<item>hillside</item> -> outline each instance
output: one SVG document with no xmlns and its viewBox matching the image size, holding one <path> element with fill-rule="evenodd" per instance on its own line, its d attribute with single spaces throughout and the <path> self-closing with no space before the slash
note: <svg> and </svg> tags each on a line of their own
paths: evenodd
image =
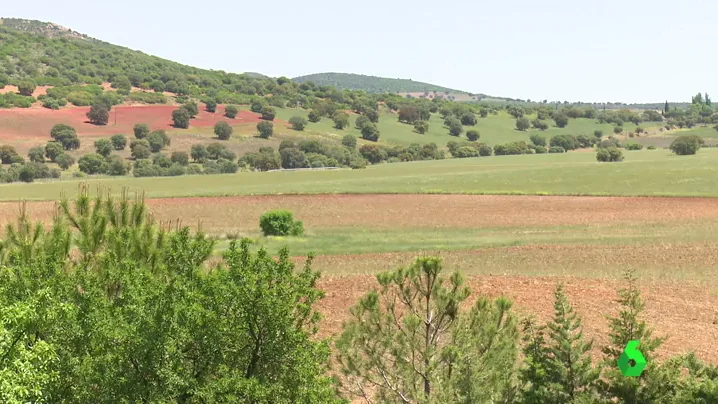
<svg viewBox="0 0 718 404">
<path fill-rule="evenodd" d="M 51 38 L 70 38 L 88 40 L 95 40 L 84 34 L 79 33 L 70 29 L 54 23 L 15 18 L 0 18 L 0 25 L 16 30 Z"/>
<path fill-rule="evenodd" d="M 431 92 L 447 92 L 452 93 L 467 94 L 466 92 L 408 79 L 396 79 L 356 74 L 340 73 L 319 73 L 293 78 L 294 81 L 299 83 L 312 82 L 320 86 L 328 85 L 342 89 L 361 90 L 372 93 L 380 93 L 387 92 L 394 93 Z"/>
</svg>

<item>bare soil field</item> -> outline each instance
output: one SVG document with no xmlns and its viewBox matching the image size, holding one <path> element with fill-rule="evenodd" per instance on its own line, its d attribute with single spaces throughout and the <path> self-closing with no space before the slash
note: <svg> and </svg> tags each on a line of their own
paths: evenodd
<svg viewBox="0 0 718 404">
<path fill-rule="evenodd" d="M 51 128 L 56 124 L 67 124 L 75 128 L 80 136 L 109 136 L 120 133 L 125 134 L 131 134 L 134 125 L 138 123 L 145 123 L 153 130 L 163 129 L 168 130 L 173 129 L 171 115 L 176 106 L 164 105 L 146 106 L 148 105 L 136 106 L 121 105 L 112 108 L 108 125 L 100 126 L 89 123 L 86 116 L 90 107 L 72 107 L 54 111 L 44 108 L 27 108 L 0 109 L 0 142 L 10 142 L 20 140 L 29 140 L 48 139 Z M 211 127 L 219 121 L 226 121 L 232 125 L 255 124 L 259 121 L 259 115 L 242 109 L 234 120 L 224 117 L 224 106 L 218 106 L 216 113 L 209 113 L 200 106 L 200 111 L 196 118 L 191 120 L 189 129 Z"/>
<path fill-rule="evenodd" d="M 467 277 L 467 283 L 472 290 L 472 295 L 467 305 L 472 304 L 478 295 L 486 295 L 491 297 L 506 296 L 514 302 L 514 307 L 521 316 L 534 315 L 545 321 L 553 315 L 553 291 L 557 281 L 564 282 L 566 293 L 578 313 L 583 317 L 585 334 L 595 340 L 593 352 L 596 359 L 600 358 L 600 348 L 607 343 L 608 323 L 605 316 L 615 314 L 619 307 L 615 302 L 621 283 L 617 280 L 563 277 L 487 276 Z M 658 352 L 659 358 L 693 351 L 702 359 L 718 364 L 718 323 L 718 295 L 715 290 L 708 290 L 704 287 L 693 285 L 661 283 L 643 284 L 640 289 L 646 304 L 646 319 L 655 330 L 657 336 L 666 336 L 667 340 Z M 328 337 L 340 332 L 342 324 L 348 317 L 348 309 L 356 303 L 360 297 L 376 284 L 374 276 L 328 277 L 320 280 L 319 287 L 326 291 L 325 298 L 318 307 L 324 317 L 320 326 L 321 336 Z"/>
</svg>

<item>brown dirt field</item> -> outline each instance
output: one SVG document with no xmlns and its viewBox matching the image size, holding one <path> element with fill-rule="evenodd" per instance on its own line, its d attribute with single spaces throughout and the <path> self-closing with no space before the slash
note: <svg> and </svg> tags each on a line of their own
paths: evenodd
<svg viewBox="0 0 718 404">
<path fill-rule="evenodd" d="M 615 302 L 620 281 L 577 278 L 573 277 L 476 276 L 466 279 L 473 292 L 472 299 L 481 294 L 495 297 L 503 295 L 513 300 L 516 310 L 522 315 L 536 315 L 544 321 L 550 318 L 553 308 L 553 290 L 558 280 L 565 283 L 565 291 L 576 310 L 583 318 L 585 335 L 595 339 L 594 354 L 598 356 L 600 347 L 607 343 L 608 326 L 605 316 L 615 314 L 618 306 Z M 656 331 L 656 335 L 669 337 L 658 352 L 660 359 L 694 350 L 701 359 L 718 364 L 718 324 L 714 323 L 718 314 L 718 296 L 715 291 L 700 286 L 680 285 L 665 283 L 641 284 L 641 291 L 646 302 L 646 319 Z M 328 277 L 320 280 L 319 287 L 326 291 L 326 297 L 319 305 L 319 310 L 324 316 L 320 328 L 321 336 L 328 337 L 340 332 L 342 323 L 348 318 L 348 310 L 365 293 L 376 284 L 374 278 L 369 276 L 352 276 L 348 277 Z"/>
<path fill-rule="evenodd" d="M 289 209 L 308 226 L 325 228 L 336 227 L 390 228 L 398 227 L 465 228 L 479 227 L 593 225 L 624 223 L 661 222 L 718 219 L 718 198 L 603 197 L 467 195 L 273 195 L 206 198 L 201 197 L 153 199 L 147 201 L 150 208 L 163 220 L 182 218 L 188 223 L 195 223 L 200 218 L 206 231 L 219 232 L 226 229 L 247 228 L 254 230 L 257 226 L 257 218 L 264 212 L 271 209 Z M 49 214 L 52 204 L 48 202 L 29 203 L 30 209 L 42 217 Z M 0 226 L 9 213 L 16 211 L 17 203 L 5 202 L 0 204 Z"/>
<path fill-rule="evenodd" d="M 74 127 L 80 136 L 127 134 L 131 134 L 133 126 L 138 123 L 147 123 L 152 130 L 164 129 L 169 130 L 174 129 L 172 126 L 171 113 L 177 107 L 168 105 L 140 106 L 133 106 L 121 105 L 113 108 L 110 114 L 110 121 L 108 125 L 98 126 L 88 123 L 86 115 L 90 107 L 71 107 L 55 111 L 44 108 L 31 108 L 27 109 L 17 108 L 0 110 L 0 141 L 31 140 L 48 139 L 51 128 L 56 124 L 63 123 Z M 219 106 L 216 113 L 209 113 L 200 105 L 200 111 L 196 118 L 191 121 L 190 131 L 194 128 L 212 127 L 217 121 L 225 121 L 233 125 L 256 124 L 259 120 L 259 115 L 245 110 L 240 111 L 235 119 L 229 119 L 223 116 L 225 107 Z M 115 114 L 118 118 L 115 126 Z"/>
</svg>

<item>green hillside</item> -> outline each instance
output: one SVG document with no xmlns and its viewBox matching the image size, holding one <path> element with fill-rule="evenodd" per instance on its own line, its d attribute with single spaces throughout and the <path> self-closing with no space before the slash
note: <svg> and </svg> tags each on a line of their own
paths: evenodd
<svg viewBox="0 0 718 404">
<path fill-rule="evenodd" d="M 319 73 L 293 78 L 294 81 L 299 83 L 312 82 L 320 86 L 328 85 L 341 89 L 361 90 L 372 93 L 377 93 L 388 92 L 393 93 L 434 91 L 466 94 L 466 92 L 452 89 L 436 85 L 405 79 L 396 79 L 356 74 L 340 73 Z"/>
</svg>

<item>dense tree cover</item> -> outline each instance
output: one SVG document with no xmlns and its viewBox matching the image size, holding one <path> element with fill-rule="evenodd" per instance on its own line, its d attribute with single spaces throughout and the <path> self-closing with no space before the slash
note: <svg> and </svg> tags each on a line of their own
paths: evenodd
<svg viewBox="0 0 718 404">
<path fill-rule="evenodd" d="M 154 223 L 142 198 L 131 200 L 126 194 L 117 200 L 103 195 L 92 198 L 85 187 L 75 201 L 61 200 L 59 213 L 48 230 L 32 222 L 25 212 L 10 227 L 0 255 L 0 337 L 2 353 L 0 400 L 11 402 L 341 402 L 327 373 L 329 350 L 327 342 L 314 337 L 319 316 L 314 307 L 324 294 L 315 286 L 320 274 L 311 269 L 311 256 L 304 267 L 296 270 L 286 249 L 275 259 L 265 251 L 251 252 L 248 239 L 232 243 L 219 263 L 209 263 L 215 243 L 203 234 L 181 228 L 169 230 Z"/>
<path fill-rule="evenodd" d="M 460 91 L 425 83 L 404 79 L 395 79 L 355 74 L 339 73 L 320 73 L 297 77 L 291 80 L 300 83 L 312 83 L 318 86 L 332 86 L 340 89 L 361 90 L 371 93 L 379 93 L 418 92 L 439 92 L 464 93 Z"/>
</svg>

